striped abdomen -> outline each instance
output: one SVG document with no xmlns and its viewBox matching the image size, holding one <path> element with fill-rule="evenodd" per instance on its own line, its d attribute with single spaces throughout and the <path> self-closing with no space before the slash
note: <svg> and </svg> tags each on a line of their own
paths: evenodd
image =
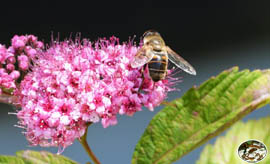
<svg viewBox="0 0 270 164">
<path fill-rule="evenodd" d="M 163 52 L 162 51 L 160 52 L 155 52 L 155 54 L 151 61 L 149 62 L 148 63 L 148 67 L 150 76 L 154 82 L 156 82 L 162 79 L 164 79 L 167 73 L 167 69 L 168 61 L 167 55 Z"/>
</svg>

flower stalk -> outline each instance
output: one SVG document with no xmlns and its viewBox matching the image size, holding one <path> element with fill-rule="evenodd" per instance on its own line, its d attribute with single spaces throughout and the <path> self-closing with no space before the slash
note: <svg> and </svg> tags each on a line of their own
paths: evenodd
<svg viewBox="0 0 270 164">
<path fill-rule="evenodd" d="M 87 137 L 88 127 L 93 123 L 88 123 L 84 134 L 79 140 L 79 141 L 82 145 L 85 150 L 94 163 L 95 164 L 101 164 L 97 158 L 94 154 L 87 142 Z"/>
<path fill-rule="evenodd" d="M 10 104 L 14 104 L 15 102 L 16 97 L 12 95 L 4 93 L 3 92 L 0 96 L 0 103 Z"/>
</svg>

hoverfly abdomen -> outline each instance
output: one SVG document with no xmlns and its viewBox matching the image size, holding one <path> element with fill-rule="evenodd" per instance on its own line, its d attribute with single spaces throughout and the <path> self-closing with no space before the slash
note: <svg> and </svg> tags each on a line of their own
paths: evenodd
<svg viewBox="0 0 270 164">
<path fill-rule="evenodd" d="M 155 54 L 150 62 L 148 62 L 148 67 L 150 76 L 154 82 L 156 82 L 162 79 L 164 79 L 167 73 L 168 58 L 167 57 L 164 53 L 160 52 L 154 52 Z"/>
</svg>

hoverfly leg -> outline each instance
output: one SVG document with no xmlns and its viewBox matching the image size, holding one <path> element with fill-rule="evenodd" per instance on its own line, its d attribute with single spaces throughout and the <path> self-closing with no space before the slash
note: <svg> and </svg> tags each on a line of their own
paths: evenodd
<svg viewBox="0 0 270 164">
<path fill-rule="evenodd" d="M 142 88 L 144 80 L 144 70 L 146 65 L 144 65 L 141 70 L 142 77 L 142 81 L 138 91 L 139 92 L 143 91 L 142 90 Z"/>
<path fill-rule="evenodd" d="M 152 90 L 154 91 L 155 87 L 155 82 L 153 82 L 153 86 Z"/>
</svg>

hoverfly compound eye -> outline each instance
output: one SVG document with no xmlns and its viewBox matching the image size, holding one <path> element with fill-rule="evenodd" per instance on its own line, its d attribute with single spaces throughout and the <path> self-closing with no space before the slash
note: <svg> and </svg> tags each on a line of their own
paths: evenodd
<svg viewBox="0 0 270 164">
<path fill-rule="evenodd" d="M 143 35 L 143 37 L 151 36 L 156 35 L 161 35 L 155 30 L 150 30 L 146 31 Z"/>
</svg>

